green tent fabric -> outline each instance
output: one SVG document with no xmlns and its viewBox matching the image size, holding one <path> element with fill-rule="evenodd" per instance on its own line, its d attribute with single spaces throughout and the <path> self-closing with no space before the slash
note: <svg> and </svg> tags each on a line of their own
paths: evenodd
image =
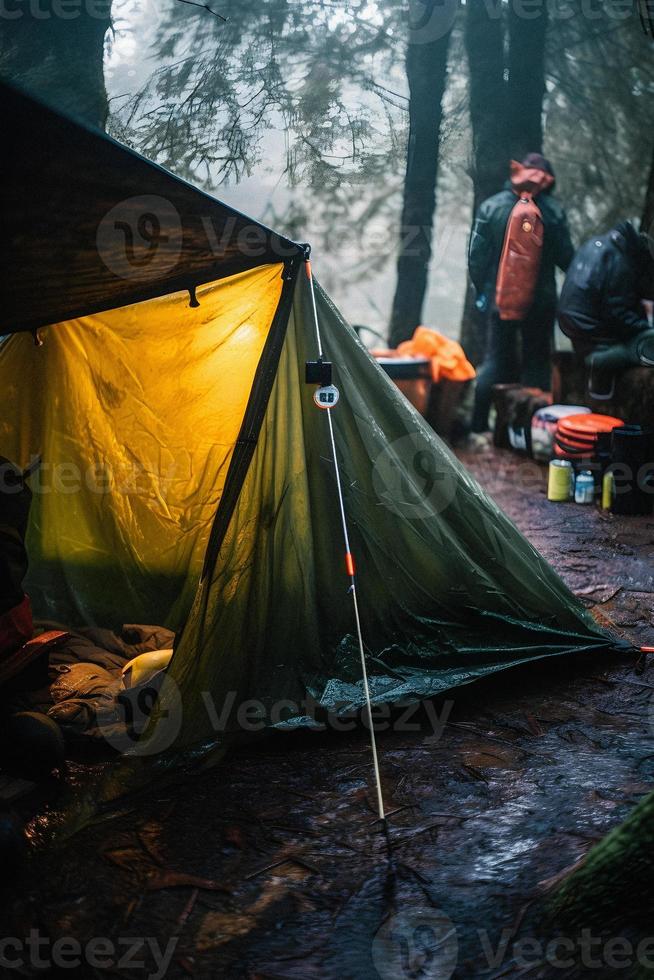
<svg viewBox="0 0 654 980">
<path fill-rule="evenodd" d="M 318 313 L 325 354 L 332 361 L 341 399 L 332 411 L 357 578 L 364 639 L 368 649 L 372 703 L 413 701 L 538 657 L 609 648 L 615 641 L 604 634 L 547 563 L 487 495 L 378 367 L 322 290 L 318 290 Z M 308 281 L 300 274 L 277 370 L 254 454 L 231 519 L 214 548 L 169 670 L 170 685 L 163 690 L 160 725 L 175 729 L 176 743 L 188 745 L 239 729 L 244 722 L 237 709 L 251 700 L 249 722 L 286 727 L 314 722 L 305 709 L 308 694 L 325 710 L 338 713 L 363 706 L 364 700 L 326 417 L 313 403 L 311 388 L 304 383 L 304 362 L 317 356 Z"/>
<path fill-rule="evenodd" d="M 179 638 L 148 733 L 165 749 L 215 743 L 244 728 L 240 710 L 248 701 L 262 727 L 312 724 L 307 698 L 336 713 L 362 705 L 363 693 L 326 413 L 316 407 L 304 378 L 305 362 L 318 354 L 303 247 L 271 232 L 104 136 L 64 118 L 5 86 L 0 106 L 10 138 L 11 197 L 5 214 L 11 260 L 0 269 L 5 332 L 17 333 L 0 350 L 0 453 L 24 465 L 39 451 L 49 467 L 72 466 L 83 479 L 72 495 L 66 483 L 40 498 L 30 532 L 35 593 L 53 618 L 63 607 L 91 624 L 124 607 L 152 622 L 174 622 Z M 317 307 L 325 352 L 332 362 L 341 400 L 332 412 L 353 552 L 373 703 L 416 700 L 535 658 L 611 648 L 619 642 L 601 631 L 551 568 L 508 520 L 381 371 L 320 288 Z M 158 212 L 164 248 L 132 271 L 116 263 L 125 223 L 138 232 L 140 218 L 149 219 L 152 195 L 170 203 Z M 142 483 L 136 496 L 121 492 L 114 476 L 128 476 L 133 463 Z M 210 246 L 206 218 L 222 240 L 220 255 Z M 242 234 L 257 230 L 258 249 L 245 248 Z M 33 347 L 27 330 L 42 329 L 43 347 Z M 109 486 L 87 479 L 99 467 Z M 133 751 L 149 754 L 142 740 Z"/>
</svg>

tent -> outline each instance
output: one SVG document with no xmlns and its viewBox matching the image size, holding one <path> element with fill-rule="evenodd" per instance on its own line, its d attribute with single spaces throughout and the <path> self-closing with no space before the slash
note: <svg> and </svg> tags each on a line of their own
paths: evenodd
<svg viewBox="0 0 654 980">
<path fill-rule="evenodd" d="M 307 697 L 335 712 L 358 707 L 364 699 L 326 411 L 316 408 L 304 365 L 318 356 L 310 284 L 305 272 L 306 248 L 241 215 L 102 134 L 82 127 L 5 85 L 0 103 L 12 193 L 4 212 L 11 244 L 3 272 L 2 333 L 13 335 L 0 348 L 0 453 L 24 465 L 42 455 L 28 539 L 31 562 L 29 589 L 37 614 L 69 623 L 157 622 L 175 628 L 178 637 L 160 707 L 162 716 L 176 705 L 175 743 L 187 746 L 216 736 L 215 711 L 222 714 L 221 732 L 239 728 L 239 707 L 254 700 L 263 726 L 308 724 Z M 320 287 L 315 287 L 318 322 L 341 398 L 331 412 L 353 553 L 373 704 L 420 699 L 537 657 L 610 649 L 617 641 L 603 633 L 553 571 L 389 381 Z"/>
</svg>

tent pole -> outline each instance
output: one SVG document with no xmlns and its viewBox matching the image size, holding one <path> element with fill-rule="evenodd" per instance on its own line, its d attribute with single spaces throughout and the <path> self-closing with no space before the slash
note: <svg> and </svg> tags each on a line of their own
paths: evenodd
<svg viewBox="0 0 654 980">
<path fill-rule="evenodd" d="M 345 547 L 346 569 L 351 582 L 349 591 L 352 595 L 363 680 L 375 778 L 379 818 L 385 823 L 385 813 L 375 732 L 373 723 L 370 693 L 356 586 L 356 571 L 350 545 L 340 473 L 337 456 L 334 429 L 330 409 L 326 411 L 335 472 L 339 506 Z M 323 352 L 311 265 L 308 257 L 305 261 L 306 272 L 310 285 L 312 307 L 319 357 L 323 358 Z"/>
</svg>

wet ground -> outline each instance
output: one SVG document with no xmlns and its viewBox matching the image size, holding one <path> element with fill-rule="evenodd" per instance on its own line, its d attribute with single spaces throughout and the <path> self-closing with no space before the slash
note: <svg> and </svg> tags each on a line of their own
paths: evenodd
<svg viewBox="0 0 654 980">
<path fill-rule="evenodd" d="M 131 811 L 94 824 L 62 848 L 35 853 L 27 873 L 11 885 L 0 934 L 26 938 L 33 928 L 50 941 L 38 951 L 44 961 L 55 959 L 52 942 L 70 936 L 82 944 L 81 967 L 39 972 L 26 946 L 10 953 L 24 962 L 24 975 L 235 978 L 335 978 L 450 978 L 565 975 L 546 949 L 515 946 L 529 932 L 540 899 L 552 878 L 572 865 L 654 785 L 652 746 L 654 669 L 626 657 L 541 663 L 471 685 L 394 722 L 378 736 L 394 863 L 390 874 L 385 840 L 376 822 L 367 733 L 279 735 L 230 756 L 218 769 L 140 800 Z M 520 528 L 539 547 L 581 599 L 636 644 L 654 644 L 654 519 L 619 519 L 585 506 L 547 504 L 544 470 L 507 452 L 464 459 Z M 613 975 L 601 953 L 594 976 Z"/>
</svg>

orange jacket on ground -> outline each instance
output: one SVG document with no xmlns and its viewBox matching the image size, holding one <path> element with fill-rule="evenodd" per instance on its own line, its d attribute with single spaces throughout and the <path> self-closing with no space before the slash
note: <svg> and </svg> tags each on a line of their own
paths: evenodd
<svg viewBox="0 0 654 980">
<path fill-rule="evenodd" d="M 434 330 L 420 325 L 415 331 L 411 340 L 401 343 L 395 351 L 384 352 L 387 356 L 412 357 L 424 357 L 430 359 L 432 379 L 435 382 L 444 379 L 461 382 L 470 380 L 475 377 L 475 370 L 466 357 L 462 347 L 459 343 L 446 337 Z"/>
</svg>

